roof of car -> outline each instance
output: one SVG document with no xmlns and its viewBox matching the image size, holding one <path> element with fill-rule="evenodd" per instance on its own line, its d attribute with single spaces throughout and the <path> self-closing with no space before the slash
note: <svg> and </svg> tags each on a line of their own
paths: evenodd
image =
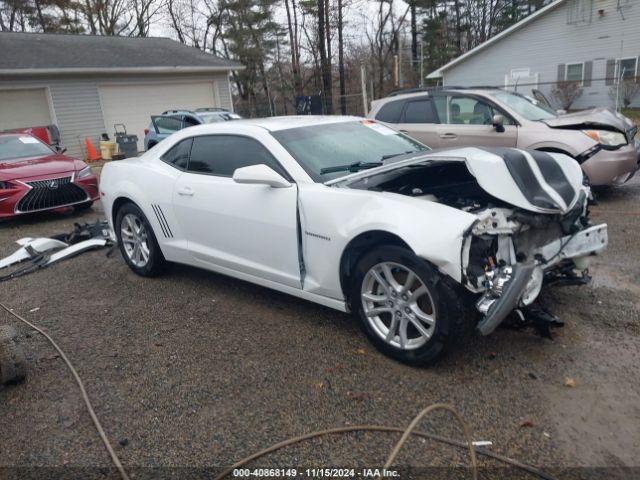
<svg viewBox="0 0 640 480">
<path fill-rule="evenodd" d="M 276 131 L 302 127 L 344 122 L 353 121 L 361 121 L 366 119 L 353 116 L 329 116 L 306 115 L 302 116 L 285 116 L 251 119 L 240 119 L 233 122 L 234 125 L 244 124 L 243 125 L 260 127 L 270 131 Z"/>
</svg>

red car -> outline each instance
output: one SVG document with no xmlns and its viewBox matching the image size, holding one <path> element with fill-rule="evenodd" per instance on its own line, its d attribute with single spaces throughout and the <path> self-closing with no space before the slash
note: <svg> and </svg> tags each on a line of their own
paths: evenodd
<svg viewBox="0 0 640 480">
<path fill-rule="evenodd" d="M 34 136 L 21 133 L 0 133 L 0 219 L 7 218 L 27 213 L 70 207 L 80 210 L 88 208 L 99 198 L 97 177 L 92 173 L 91 168 L 82 161 L 57 152 Z"/>
</svg>

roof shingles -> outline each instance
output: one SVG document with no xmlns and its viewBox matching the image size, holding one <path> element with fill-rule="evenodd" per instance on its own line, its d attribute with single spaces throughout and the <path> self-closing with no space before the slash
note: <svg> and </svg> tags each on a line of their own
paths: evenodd
<svg viewBox="0 0 640 480">
<path fill-rule="evenodd" d="M 145 38 L 84 35 L 27 33 L 0 32 L 0 70 L 20 70 L 67 69 L 82 70 L 103 69 L 107 68 L 116 71 L 120 69 L 200 68 L 223 69 L 231 70 L 243 67 L 238 63 L 218 57 L 195 48 L 184 45 L 168 38 L 150 37 Z"/>
</svg>

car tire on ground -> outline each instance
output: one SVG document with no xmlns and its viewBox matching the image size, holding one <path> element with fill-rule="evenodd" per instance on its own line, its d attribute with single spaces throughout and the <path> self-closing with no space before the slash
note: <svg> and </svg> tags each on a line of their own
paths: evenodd
<svg viewBox="0 0 640 480">
<path fill-rule="evenodd" d="M 350 298 L 352 309 L 359 318 L 362 329 L 375 347 L 383 353 L 401 362 L 418 366 L 433 363 L 464 335 L 465 314 L 462 300 L 441 274 L 431 265 L 406 248 L 390 245 L 377 247 L 362 256 L 355 268 Z"/>
<path fill-rule="evenodd" d="M 166 261 L 161 251 L 152 228 L 146 217 L 139 207 L 132 203 L 126 203 L 117 211 L 114 225 L 120 251 L 128 266 L 138 275 L 151 277 L 161 274 L 166 266 Z"/>
<path fill-rule="evenodd" d="M 150 150 L 158 144 L 154 142 L 150 142 L 147 147 L 147 151 Z"/>
<path fill-rule="evenodd" d="M 91 208 L 93 204 L 93 201 L 89 201 L 76 205 L 73 206 L 75 212 L 83 212 Z"/>
</svg>

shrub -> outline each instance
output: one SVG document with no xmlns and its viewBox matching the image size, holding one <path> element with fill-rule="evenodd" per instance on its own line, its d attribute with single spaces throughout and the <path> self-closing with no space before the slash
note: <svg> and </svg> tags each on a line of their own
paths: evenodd
<svg viewBox="0 0 640 480">
<path fill-rule="evenodd" d="M 551 90 L 552 95 L 564 110 L 568 110 L 575 101 L 578 98 L 582 95 L 583 91 L 578 82 L 572 81 L 562 81 L 557 83 L 555 87 Z"/>
</svg>

